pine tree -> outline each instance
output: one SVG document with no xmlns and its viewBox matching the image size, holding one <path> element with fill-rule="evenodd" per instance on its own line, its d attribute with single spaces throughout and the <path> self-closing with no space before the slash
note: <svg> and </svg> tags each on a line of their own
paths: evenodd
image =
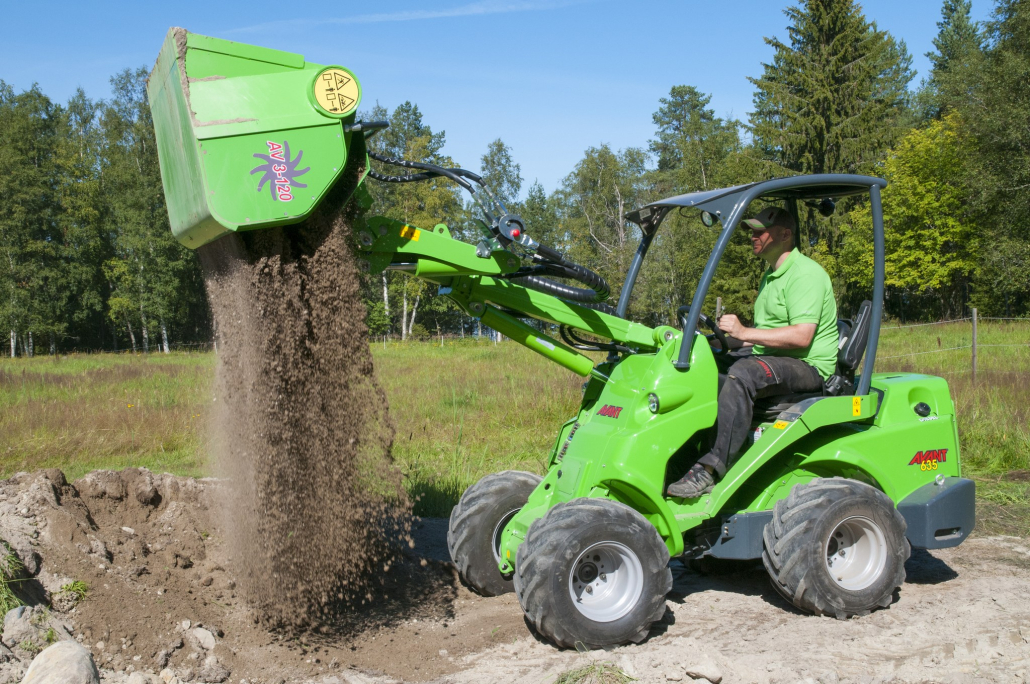
<svg viewBox="0 0 1030 684">
<path fill-rule="evenodd" d="M 974 81 L 971 77 L 982 55 L 983 41 L 979 24 L 971 19 L 971 0 L 944 0 L 941 11 L 941 20 L 937 22 L 938 33 L 932 42 L 936 50 L 925 53 L 931 63 L 931 71 L 917 98 L 927 117 L 939 118 L 948 110 L 968 99 L 970 95 L 970 87 Z"/>
<path fill-rule="evenodd" d="M 911 59 L 904 44 L 867 21 L 854 0 L 807 0 L 784 11 L 791 23 L 788 27 L 789 44 L 772 37 L 765 40 L 776 50 L 771 64 L 765 64 L 762 77 L 750 79 L 756 87 L 754 98 L 755 112 L 749 116 L 755 144 L 766 158 L 792 173 L 850 173 L 870 171 L 899 135 L 911 70 Z"/>
<path fill-rule="evenodd" d="M 24 228 L 25 210 L 17 195 L 12 195 L 24 180 L 24 176 L 29 168 L 26 163 L 25 155 L 13 144 L 13 140 L 8 137 L 23 112 L 16 107 L 16 97 L 12 88 L 0 79 L 0 166 L 8 172 L 0 176 L 0 191 L 6 199 L 0 206 L 0 321 L 4 326 L 5 337 L 9 335 L 9 352 L 12 357 L 16 356 L 18 337 L 26 320 L 27 294 L 24 285 L 24 246 L 26 239 Z"/>
<path fill-rule="evenodd" d="M 657 158 L 657 168 L 663 181 L 663 190 L 678 193 L 707 189 L 716 185 L 716 176 L 720 165 L 730 153 L 740 149 L 738 122 L 719 119 L 709 105 L 712 96 L 702 93 L 692 86 L 680 85 L 672 88 L 668 97 L 660 99 L 661 106 L 653 116 L 653 122 L 657 127 L 656 138 L 650 142 L 650 150 Z"/>
<path fill-rule="evenodd" d="M 57 223 L 59 213 L 58 192 L 59 178 L 58 155 L 60 123 L 64 113 L 36 85 L 17 95 L 0 81 L 0 162 L 5 170 L 0 179 L 0 242 L 3 246 L 3 301 L 0 305 L 11 339 L 12 356 L 19 336 L 22 341 L 21 350 L 30 356 L 33 352 L 34 341 L 63 335 L 66 326 L 65 315 L 68 296 L 62 259 L 60 233 Z"/>
<path fill-rule="evenodd" d="M 490 189 L 511 212 L 516 210 L 522 185 L 521 166 L 514 161 L 511 148 L 499 138 L 489 143 L 486 153 L 481 157 L 480 172 L 484 182 Z"/>
<path fill-rule="evenodd" d="M 656 196 L 664 196 L 713 188 L 742 182 L 731 174 L 732 165 L 727 162 L 742 150 L 738 121 L 720 119 L 710 107 L 711 97 L 691 86 L 679 85 L 671 88 L 669 95 L 659 101 L 660 107 L 651 117 L 656 127 L 655 138 L 650 141 L 650 150 L 656 158 L 657 168 L 651 175 Z M 675 314 L 677 308 L 689 301 L 718 232 L 701 225 L 698 212 L 673 212 L 665 218 L 660 233 L 650 248 L 647 261 L 635 287 L 631 311 L 652 324 L 678 325 Z M 721 293 L 719 282 L 712 289 Z"/>
</svg>

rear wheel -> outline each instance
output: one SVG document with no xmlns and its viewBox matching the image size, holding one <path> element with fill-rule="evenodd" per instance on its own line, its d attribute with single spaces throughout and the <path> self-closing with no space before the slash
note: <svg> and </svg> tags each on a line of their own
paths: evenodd
<svg viewBox="0 0 1030 684">
<path fill-rule="evenodd" d="M 518 552 L 514 581 L 518 597 L 527 619 L 539 634 L 560 646 L 594 648 L 644 640 L 653 622 L 661 619 L 665 610 L 665 597 L 672 585 L 668 550 L 654 527 L 635 510 L 623 504 L 607 500 L 583 498 L 554 506 L 545 516 L 534 522 Z"/>
<path fill-rule="evenodd" d="M 788 498 L 777 502 L 772 521 L 765 527 L 763 561 L 775 588 L 798 608 L 817 615 L 829 615 L 842 619 L 867 614 L 876 608 L 889 606 L 905 578 L 905 563 L 911 554 L 904 519 L 884 493 L 864 483 L 842 478 L 820 478 L 794 488 Z"/>
<path fill-rule="evenodd" d="M 498 568 L 501 535 L 505 527 L 524 505 L 542 478 L 531 473 L 519 471 L 505 471 L 486 476 L 466 490 L 451 513 L 447 535 L 448 549 L 462 579 L 475 591 L 484 596 L 496 596 L 513 591 L 512 579 L 502 576 Z"/>
</svg>

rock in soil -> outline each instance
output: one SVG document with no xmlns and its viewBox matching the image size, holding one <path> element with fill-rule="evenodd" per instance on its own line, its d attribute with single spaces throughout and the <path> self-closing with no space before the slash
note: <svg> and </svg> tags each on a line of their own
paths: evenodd
<svg viewBox="0 0 1030 684">
<path fill-rule="evenodd" d="M 99 684 L 100 676 L 90 652 L 74 641 L 61 641 L 46 648 L 34 658 L 21 684 Z"/>
<path fill-rule="evenodd" d="M 213 634 L 209 630 L 199 627 L 192 630 L 192 634 L 201 648 L 207 651 L 213 650 L 215 647 L 215 639 Z"/>
</svg>

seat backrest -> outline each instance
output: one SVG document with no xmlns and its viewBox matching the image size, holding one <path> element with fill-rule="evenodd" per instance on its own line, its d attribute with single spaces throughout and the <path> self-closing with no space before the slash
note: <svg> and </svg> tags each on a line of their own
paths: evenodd
<svg viewBox="0 0 1030 684">
<path fill-rule="evenodd" d="M 838 349 L 838 372 L 852 377 L 860 363 L 867 345 L 872 305 L 869 300 L 864 300 L 861 305 L 852 325 L 847 325 L 848 321 L 838 321 L 838 327 L 840 334 L 840 339 Z"/>
</svg>

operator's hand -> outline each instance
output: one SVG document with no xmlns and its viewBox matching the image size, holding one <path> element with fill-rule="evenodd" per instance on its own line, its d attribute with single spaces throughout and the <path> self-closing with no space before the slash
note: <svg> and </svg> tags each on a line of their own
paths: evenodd
<svg viewBox="0 0 1030 684">
<path fill-rule="evenodd" d="M 727 335 L 742 341 L 746 341 L 744 336 L 747 329 L 740 321 L 736 315 L 730 314 L 724 314 L 718 319 L 717 323 L 720 329 Z"/>
</svg>

